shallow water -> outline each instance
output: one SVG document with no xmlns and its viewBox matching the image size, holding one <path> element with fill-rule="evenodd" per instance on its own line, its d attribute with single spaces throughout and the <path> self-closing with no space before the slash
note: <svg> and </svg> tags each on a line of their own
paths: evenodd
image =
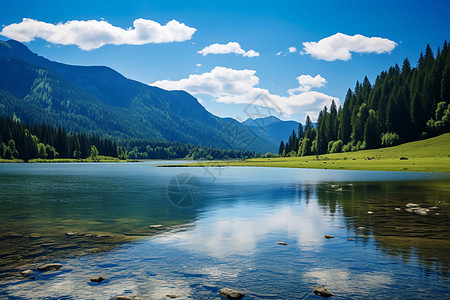
<svg viewBox="0 0 450 300">
<path fill-rule="evenodd" d="M 218 290 L 224 286 L 246 291 L 246 299 L 283 299 L 320 298 L 311 292 L 314 285 L 323 284 L 340 299 L 407 299 L 450 298 L 450 248 L 450 178 L 448 174 L 262 168 L 239 167 L 221 168 L 157 168 L 155 162 L 142 163 L 62 164 L 0 164 L 0 298 L 39 299 L 46 297 L 57 299 L 108 299 L 121 294 L 138 295 L 145 299 L 168 299 L 165 294 L 179 294 L 181 299 L 218 299 Z M 20 271 L 51 262 L 63 263 L 59 271 L 35 272 L 34 279 L 22 278 L 17 275 Z M 404 211 L 407 203 L 419 203 L 423 207 L 440 206 L 424 216 Z M 98 276 L 108 278 L 100 284 L 89 282 L 89 278 Z M 76 231 L 79 235 L 67 236 L 67 231 Z M 325 234 L 334 235 L 333 239 L 324 239 Z M 148 228 L 160 223 L 163 228 Z M 285 241 L 287 246 L 276 244 Z"/>
</svg>

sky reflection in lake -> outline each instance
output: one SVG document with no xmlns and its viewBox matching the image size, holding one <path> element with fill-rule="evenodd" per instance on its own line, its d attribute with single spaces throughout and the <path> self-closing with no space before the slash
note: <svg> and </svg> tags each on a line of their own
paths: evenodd
<svg viewBox="0 0 450 300">
<path fill-rule="evenodd" d="M 61 185 L 67 186 L 60 195 L 65 200 L 57 206 L 53 227 L 67 229 L 60 223 L 70 218 L 69 226 L 79 226 L 87 231 L 94 231 L 97 226 L 116 235 L 136 232 L 152 234 L 147 227 L 152 224 L 184 225 L 143 239 L 96 252 L 81 251 L 76 243 L 69 249 L 82 252 L 78 255 L 55 252 L 46 253 L 46 261 L 63 263 L 60 271 L 36 273 L 36 280 L 6 277 L 0 285 L 0 297 L 12 296 L 33 299 L 51 296 L 55 298 L 99 299 L 112 298 L 119 294 L 135 294 L 147 299 L 166 299 L 165 294 L 181 294 L 180 299 L 217 299 L 219 289 L 226 286 L 246 291 L 246 299 L 314 298 L 312 287 L 318 283 L 326 285 L 340 299 L 366 298 L 391 299 L 395 294 L 400 298 L 426 299 L 433 295 L 450 296 L 449 278 L 450 223 L 448 206 L 443 202 L 438 215 L 420 216 L 403 211 L 407 203 L 416 202 L 425 207 L 433 206 L 441 199 L 450 199 L 450 183 L 438 174 L 269 169 L 263 168 L 227 168 L 214 181 L 202 168 L 155 168 L 145 164 L 110 165 L 69 165 L 64 168 L 55 166 Z M 183 209 L 171 206 L 163 192 L 173 175 L 187 171 L 199 177 L 203 192 L 196 207 Z M 40 206 L 33 205 L 34 199 L 17 192 L 21 197 L 21 208 L 34 214 L 20 215 L 19 209 L 3 210 L 1 215 L 3 228 L 13 216 L 16 224 L 31 218 L 47 240 L 45 228 L 34 215 L 40 212 L 47 215 L 48 206 L 41 206 L 47 201 L 53 204 L 53 198 L 41 193 Z M 52 184 L 44 174 L 53 166 L 39 166 L 32 169 L 9 168 L 0 172 L 0 176 L 18 176 L 32 184 L 28 188 L 29 193 Z M 0 203 L 3 208 L 15 208 L 14 191 L 10 189 Z M 54 237 L 53 244 L 70 243 L 75 240 L 49 230 L 47 236 Z M 77 200 L 78 210 L 66 215 L 72 199 Z M 108 278 L 100 284 L 90 283 L 88 278 L 97 276 Z M 83 193 L 72 193 L 71 184 L 85 186 Z M 27 265 L 18 265 L 12 269 L 12 273 L 35 265 L 32 260 Z M 91 210 L 92 199 L 97 199 L 96 206 L 102 210 Z M 13 245 L 29 237 L 17 237 Z M 325 234 L 334 235 L 333 239 L 324 239 Z M 11 238 L 2 238 L 0 242 L 4 244 Z M 99 220 L 90 225 L 85 220 Z M 102 205 L 101 200 L 115 205 Z M 101 222 L 108 215 L 109 222 Z M 285 241 L 287 246 L 276 244 Z"/>
</svg>

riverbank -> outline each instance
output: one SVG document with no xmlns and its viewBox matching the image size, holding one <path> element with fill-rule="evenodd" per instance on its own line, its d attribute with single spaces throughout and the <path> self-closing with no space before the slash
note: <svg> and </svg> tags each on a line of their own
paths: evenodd
<svg viewBox="0 0 450 300">
<path fill-rule="evenodd" d="M 371 150 L 365 150 L 354 152 L 328 154 L 316 156 L 292 157 L 262 158 L 249 159 L 244 161 L 210 161 L 179 165 L 175 166 L 200 167 L 252 166 L 257 167 L 307 168 L 321 169 L 356 170 L 395 171 L 432 172 L 450 172 L 450 133 L 420 141 L 402 144 L 398 146 Z"/>
</svg>

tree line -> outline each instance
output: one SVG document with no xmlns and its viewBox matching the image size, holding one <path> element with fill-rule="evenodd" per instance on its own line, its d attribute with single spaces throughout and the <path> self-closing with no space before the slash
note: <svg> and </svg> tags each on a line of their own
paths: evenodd
<svg viewBox="0 0 450 300">
<path fill-rule="evenodd" d="M 56 128 L 46 124 L 33 124 L 23 123 L 15 117 L 11 118 L 0 117 L 0 158 L 9 159 L 21 159 L 25 161 L 38 158 L 46 159 L 61 158 L 87 159 L 96 160 L 100 155 L 123 159 L 191 159 L 195 160 L 202 159 L 242 159 L 256 156 L 254 152 L 235 150 L 224 150 L 166 141 L 156 141 L 141 139 L 114 139 L 81 133 L 67 133 L 65 129 L 61 127 Z"/>
<path fill-rule="evenodd" d="M 95 135 L 90 135 L 77 133 L 69 135 L 63 127 L 56 128 L 46 124 L 34 124 L 22 123 L 16 118 L 10 118 L 0 117 L 0 158 L 10 159 L 14 158 L 26 161 L 37 158 L 47 159 L 60 158 L 68 158 L 83 159 L 90 158 L 95 159 L 100 155 L 118 157 L 120 148 L 115 141 Z"/>
<path fill-rule="evenodd" d="M 436 57 L 428 44 L 426 48 L 425 54 L 421 53 L 416 67 L 412 68 L 407 57 L 403 62 L 402 68 L 396 65 L 378 75 L 372 87 L 367 75 L 361 84 L 357 81 L 354 91 L 349 89 L 345 98 L 344 105 L 338 108 L 333 100 L 329 108 L 325 107 L 320 111 L 315 128 L 312 124 L 311 119 L 307 115 L 305 127 L 301 123 L 297 132 L 293 131 L 287 142 L 281 141 L 278 153 L 283 156 L 301 156 L 354 151 L 392 146 L 402 143 L 432 137 L 443 133 L 450 132 L 450 61 L 449 46 L 445 40 L 442 50 L 438 47 Z"/>
<path fill-rule="evenodd" d="M 198 160 L 202 159 L 213 160 L 244 159 L 254 157 L 258 154 L 254 153 L 256 152 L 236 150 L 226 150 L 207 147 L 196 146 L 191 144 L 183 144 L 178 142 L 158 141 L 154 141 L 142 139 L 132 139 L 128 140 L 124 140 L 123 143 L 126 149 L 129 149 L 128 157 L 134 159 L 183 159 Z"/>
</svg>

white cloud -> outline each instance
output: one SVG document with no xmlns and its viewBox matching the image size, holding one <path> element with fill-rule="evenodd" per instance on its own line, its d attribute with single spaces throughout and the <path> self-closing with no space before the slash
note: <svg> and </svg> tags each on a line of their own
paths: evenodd
<svg viewBox="0 0 450 300">
<path fill-rule="evenodd" d="M 338 106 L 340 104 L 339 99 L 310 89 L 325 86 L 326 80 L 319 75 L 314 77 L 307 75 L 302 75 L 297 78 L 299 82 L 300 86 L 294 89 L 290 89 L 287 96 L 283 96 L 272 94 L 266 89 L 258 88 L 259 81 L 255 70 L 236 70 L 224 67 L 215 67 L 212 71 L 199 74 L 189 75 L 189 77 L 176 81 L 167 80 L 155 81 L 152 85 L 165 89 L 172 90 L 185 90 L 194 95 L 207 95 L 212 96 L 213 100 L 220 103 L 241 104 L 251 104 L 269 107 L 279 112 L 289 116 L 295 113 L 305 113 L 310 115 L 313 120 L 317 117 L 317 113 L 325 105 L 329 107 L 333 98 Z"/>
<path fill-rule="evenodd" d="M 278 56 L 282 54 L 281 50 L 280 52 L 279 52 L 274 55 Z"/>
<path fill-rule="evenodd" d="M 166 24 L 162 25 L 154 21 L 140 18 L 133 22 L 133 28 L 124 29 L 119 27 L 114 26 L 104 20 L 99 21 L 95 20 L 81 21 L 73 20 L 65 23 L 51 24 L 27 18 L 24 18 L 21 23 L 15 23 L 4 27 L 0 33 L 2 35 L 23 42 L 30 42 L 36 38 L 40 38 L 47 41 L 55 44 L 70 45 L 76 45 L 83 50 L 91 50 L 96 49 L 108 44 L 120 45 L 124 44 L 135 45 L 141 45 L 151 43 L 160 43 L 181 42 L 191 39 L 196 29 L 188 26 L 175 20 L 170 21 Z"/>
<path fill-rule="evenodd" d="M 303 49 L 305 54 L 309 54 L 314 58 L 328 61 L 341 60 L 348 61 L 352 56 L 351 52 L 360 53 L 375 53 L 379 54 L 384 53 L 390 53 L 397 45 L 397 43 L 388 39 L 377 37 L 366 37 L 359 34 L 352 36 L 340 33 L 336 33 L 336 34 L 316 42 L 303 42 Z"/>
<path fill-rule="evenodd" d="M 317 76 L 313 77 L 310 75 L 302 75 L 298 77 L 297 78 L 297 79 L 299 83 L 299 87 L 288 90 L 288 94 L 292 95 L 298 92 L 307 92 L 311 90 L 313 88 L 318 88 L 323 87 L 327 83 L 326 79 L 321 76 L 322 75 L 315 75 Z"/>
<path fill-rule="evenodd" d="M 256 57 L 260 55 L 261 54 L 253 50 L 246 51 L 242 49 L 239 43 L 235 42 L 230 42 L 226 44 L 220 44 L 216 43 L 208 46 L 197 52 L 202 55 L 205 56 L 209 54 L 226 54 L 233 53 L 245 56 L 246 57 Z"/>
<path fill-rule="evenodd" d="M 201 67 L 202 65 L 203 64 L 200 63 L 196 64 L 196 67 Z"/>
<path fill-rule="evenodd" d="M 297 52 L 297 48 L 295 47 L 289 47 L 288 49 L 289 53 L 293 53 Z"/>
</svg>

